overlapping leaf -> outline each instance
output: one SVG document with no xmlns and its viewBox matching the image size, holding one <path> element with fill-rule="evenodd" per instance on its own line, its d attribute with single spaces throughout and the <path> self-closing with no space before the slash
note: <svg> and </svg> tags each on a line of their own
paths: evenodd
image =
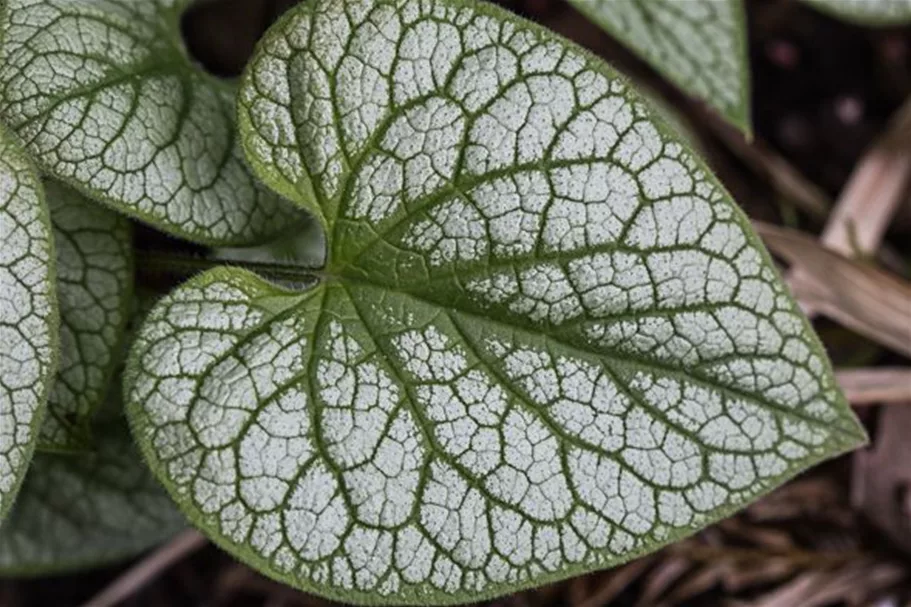
<svg viewBox="0 0 911 607">
<path fill-rule="evenodd" d="M 180 38 L 179 17 L 190 0 L 9 0 L 2 5 L 2 46 L 0 52 L 0 117 L 16 131 L 45 170 L 107 204 L 173 234 L 208 243 L 240 243 L 264 239 L 284 221 L 279 200 L 258 186 L 244 163 L 235 139 L 233 88 L 210 77 L 191 63 Z"/>
<path fill-rule="evenodd" d="M 87 201 L 73 190 L 53 181 L 47 181 L 45 187 L 55 233 L 57 256 L 58 298 L 60 313 L 60 352 L 57 378 L 49 395 L 47 416 L 42 427 L 39 448 L 54 451 L 71 451 L 87 448 L 90 418 L 103 402 L 109 388 L 126 323 L 132 289 L 132 254 L 129 222 L 124 218 Z"/>
<path fill-rule="evenodd" d="M 7 575 L 44 575 L 98 566 L 130 557 L 170 537 L 187 525 L 166 494 L 152 477 L 132 445 L 132 441 L 122 421 L 95 429 L 99 442 L 96 452 L 77 455 L 37 454 L 15 505 L 0 529 L 0 573 Z"/>
<path fill-rule="evenodd" d="M 28 465 L 37 439 L 49 389 L 55 373 L 58 321 L 51 226 L 39 176 L 9 132 L 0 127 L 0 256 L 0 517 L 11 506 Z"/>
<path fill-rule="evenodd" d="M 746 41 L 747 33 L 742 0 L 570 0 L 573 5 L 617 39 L 629 47 L 666 77 L 686 91 L 704 100 L 747 134 L 751 131 L 749 66 Z"/>
<path fill-rule="evenodd" d="M 309 214 L 301 213 L 299 220 L 293 223 L 287 232 L 268 242 L 258 246 L 214 249 L 210 255 L 210 259 L 228 263 L 237 263 L 275 269 L 284 268 L 290 277 L 293 271 L 317 270 L 325 265 L 326 249 L 325 235 L 318 221 Z"/>
<path fill-rule="evenodd" d="M 269 31 L 248 69 L 240 94 L 240 125 L 249 159 L 268 184 L 320 217 L 327 231 L 329 255 L 318 284 L 306 290 L 285 290 L 241 269 L 217 269 L 195 278 L 154 307 L 132 351 L 125 382 L 133 432 L 158 476 L 196 524 L 227 549 L 271 576 L 319 594 L 361 603 L 426 604 L 468 602 L 625 561 L 726 515 L 809 465 L 862 443 L 864 436 L 839 393 L 824 354 L 744 218 L 706 169 L 610 68 L 555 35 L 488 5 L 450 0 L 312 0 L 293 10 Z"/>
<path fill-rule="evenodd" d="M 878 25 L 901 25 L 911 22 L 911 1 L 907 0 L 803 0 L 808 4 L 822 11 L 845 20 L 873 26 Z"/>
</svg>

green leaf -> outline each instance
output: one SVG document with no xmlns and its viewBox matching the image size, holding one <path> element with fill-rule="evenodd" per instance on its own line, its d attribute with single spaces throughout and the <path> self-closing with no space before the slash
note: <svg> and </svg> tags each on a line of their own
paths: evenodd
<svg viewBox="0 0 911 607">
<path fill-rule="evenodd" d="M 255 247 L 215 248 L 208 256 L 210 260 L 228 263 L 250 264 L 277 267 L 283 266 L 289 269 L 314 270 L 324 266 L 326 250 L 325 236 L 317 220 L 308 214 L 303 214 L 290 230 L 271 241 Z"/>
<path fill-rule="evenodd" d="M 267 33 L 245 75 L 239 99 L 242 136 L 252 164 L 270 185 L 322 218 L 330 252 L 317 285 L 303 291 L 280 288 L 246 271 L 224 267 L 200 275 L 162 300 L 151 312 L 131 352 L 125 377 L 128 416 L 146 459 L 188 516 L 218 544 L 272 577 L 323 596 L 369 604 L 433 604 L 470 602 L 623 562 L 724 517 L 810 465 L 863 443 L 864 435 L 836 387 L 826 356 L 745 219 L 704 165 L 657 120 L 617 73 L 571 43 L 490 5 L 452 0 L 315 0 L 293 9 Z"/>
<path fill-rule="evenodd" d="M 180 37 L 179 19 L 190 0 L 8 0 L 2 4 L 0 67 L 0 118 L 17 132 L 43 169 L 89 196 L 170 233 L 203 243 L 230 244 L 263 240 L 282 225 L 285 216 L 279 199 L 259 187 L 245 164 L 234 136 L 234 88 L 207 75 L 190 60 Z"/>
<path fill-rule="evenodd" d="M 0 518 L 4 515 L 12 504 L 33 453 L 57 364 L 58 318 L 51 225 L 40 178 L 11 133 L 0 127 L 0 255 Z"/>
<path fill-rule="evenodd" d="M 38 576 L 100 566 L 131 557 L 171 537 L 186 526 L 186 521 L 174 507 L 172 502 L 150 474 L 135 450 L 121 418 L 119 423 L 96 428 L 99 443 L 96 451 L 89 454 L 71 455 L 37 454 L 17 502 L 0 530 L 0 571 L 3 575 Z"/>
<path fill-rule="evenodd" d="M 683 90 L 705 101 L 745 133 L 751 133 L 750 102 L 750 79 L 746 23 L 742 0 L 570 0 L 571 4 Z"/>
<path fill-rule="evenodd" d="M 89 202 L 73 190 L 53 181 L 45 181 L 45 189 L 56 234 L 58 298 L 61 319 L 59 369 L 48 400 L 48 413 L 42 427 L 39 449 L 53 451 L 79 451 L 90 445 L 90 419 L 105 399 L 116 364 L 115 355 L 119 353 L 130 305 L 132 286 L 131 228 L 128 220 Z"/>
<path fill-rule="evenodd" d="M 847 21 L 855 22 L 862 25 L 876 26 L 902 25 L 911 23 L 911 0 L 802 0 L 805 2 L 823 12 Z"/>
</svg>

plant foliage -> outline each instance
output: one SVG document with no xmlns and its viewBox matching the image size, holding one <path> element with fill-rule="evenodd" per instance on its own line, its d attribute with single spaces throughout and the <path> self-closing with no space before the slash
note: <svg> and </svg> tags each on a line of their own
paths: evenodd
<svg viewBox="0 0 911 607">
<path fill-rule="evenodd" d="M 190 61 L 180 37 L 179 18 L 191 0 L 8 0 L 2 4 L 0 63 L 0 119 L 22 137 L 28 150 L 45 171 L 73 185 L 91 197 L 172 234 L 207 243 L 226 244 L 261 240 L 272 234 L 285 219 L 280 202 L 257 184 L 242 160 L 234 128 L 233 87 L 210 76 Z"/>
<path fill-rule="evenodd" d="M 36 443 L 57 364 L 58 327 L 59 323 L 55 284 L 55 270 L 51 223 L 38 173 L 23 152 L 11 133 L 0 127 L 0 269 L 0 372 L 0 516 L 10 508 L 23 478 Z"/>
<path fill-rule="evenodd" d="M 749 61 L 747 56 L 746 25 L 742 0 L 570 0 L 575 7 L 633 50 L 660 72 L 684 90 L 705 101 L 745 133 L 751 133 L 750 108 Z"/>
<path fill-rule="evenodd" d="M 178 21 L 189 0 L 6 0 L 0 11 L 0 236 L 0 515 L 10 508 L 36 445 L 55 454 L 38 454 L 17 503 L 0 530 L 0 570 L 13 574 L 57 572 L 128 557 L 168 537 L 185 523 L 153 476 L 187 517 L 214 541 L 267 575 L 320 595 L 365 604 L 445 604 L 471 602 L 617 564 L 681 538 L 733 512 L 808 467 L 864 443 L 865 434 L 839 391 L 824 351 L 743 214 L 684 139 L 613 69 L 577 45 L 494 6 L 467 0 L 309 0 L 291 10 L 265 34 L 237 89 L 204 73 L 183 48 Z M 743 7 L 737 0 L 572 2 L 686 91 L 703 99 L 746 132 L 750 131 Z M 124 215 L 211 249 L 169 246 L 135 266 L 196 275 L 159 298 L 134 298 L 132 226 Z M 144 464 L 118 421 L 124 409 Z M 128 347 L 122 404 L 116 383 Z M 137 331 L 126 326 L 133 309 L 143 310 Z M 899 16 L 898 0 L 879 13 Z"/>
<path fill-rule="evenodd" d="M 322 220 L 329 254 L 317 284 L 305 290 L 285 290 L 241 269 L 216 269 L 178 288 L 153 309 L 134 346 L 125 379 L 128 414 L 152 468 L 194 523 L 238 557 L 290 584 L 347 601 L 418 604 L 464 602 L 623 562 L 717 520 L 811 464 L 862 443 L 864 436 L 839 393 L 824 354 L 740 212 L 705 168 L 611 69 L 561 38 L 492 7 L 449 0 L 386 2 L 311 1 L 293 10 L 268 32 L 247 69 L 239 95 L 241 139 L 254 169 L 268 185 Z"/>
<path fill-rule="evenodd" d="M 842 19 L 864 25 L 878 26 L 901 25 L 911 23 L 911 1 L 907 0 L 803 0 L 808 4 L 822 11 Z"/>
</svg>

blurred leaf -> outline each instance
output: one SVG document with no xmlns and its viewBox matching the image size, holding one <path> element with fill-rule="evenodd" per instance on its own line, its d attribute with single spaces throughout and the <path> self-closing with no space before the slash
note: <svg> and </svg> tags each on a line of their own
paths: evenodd
<svg viewBox="0 0 911 607">
<path fill-rule="evenodd" d="M 657 556 L 649 556 L 632 561 L 625 565 L 598 577 L 600 583 L 596 585 L 595 589 L 586 601 L 578 605 L 578 607 L 601 607 L 609 604 L 629 586 L 640 579 L 643 574 L 654 564 Z"/>
<path fill-rule="evenodd" d="M 40 454 L 35 457 L 15 506 L 0 530 L 0 573 L 5 575 L 34 576 L 94 567 L 130 557 L 166 539 L 186 526 L 186 522 L 153 478 L 134 448 L 122 419 L 117 423 L 94 429 L 99 441 L 96 453 L 75 455 Z"/>
<path fill-rule="evenodd" d="M 741 0 L 573 0 L 571 4 L 614 37 L 626 45 L 658 71 L 685 91 L 705 101 L 746 134 L 751 134 L 749 76 L 749 68 L 746 50 L 746 24 Z"/>
<path fill-rule="evenodd" d="M 911 156 L 906 142 L 911 131 L 911 101 L 907 101 L 893 116 L 887 129 L 857 163 L 830 214 L 819 240 L 823 246 L 847 257 L 862 259 L 875 257 L 882 247 L 882 241 L 894 215 L 905 198 L 911 172 Z M 798 269 L 789 274 L 788 281 L 795 285 L 806 277 Z M 805 312 L 812 319 L 818 311 L 811 305 L 804 305 Z"/>
<path fill-rule="evenodd" d="M 802 0 L 806 3 L 827 14 L 848 21 L 869 26 L 879 26 L 900 25 L 911 23 L 911 0 Z"/>
<path fill-rule="evenodd" d="M 876 596 L 906 575 L 903 569 L 891 564 L 879 562 L 858 561 L 832 571 L 808 571 L 787 584 L 779 587 L 754 602 L 744 603 L 745 607 L 819 607 L 841 604 L 857 605 Z"/>
<path fill-rule="evenodd" d="M 654 606 L 660 597 L 664 595 L 668 589 L 672 588 L 682 577 L 690 571 L 693 563 L 685 558 L 669 556 L 651 571 L 645 580 L 637 602 L 637 607 L 647 607 Z"/>
</svg>

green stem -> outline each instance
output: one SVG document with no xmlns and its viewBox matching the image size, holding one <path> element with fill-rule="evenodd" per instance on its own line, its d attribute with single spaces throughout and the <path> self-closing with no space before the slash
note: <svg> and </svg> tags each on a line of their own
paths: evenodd
<svg viewBox="0 0 911 607">
<path fill-rule="evenodd" d="M 141 282 L 159 283 L 163 280 L 182 282 L 199 273 L 221 266 L 230 266 L 242 268 L 253 272 L 268 280 L 293 288 L 304 288 L 309 287 L 319 280 L 322 273 L 319 269 L 295 264 L 276 262 L 248 261 L 220 256 L 216 253 L 195 254 L 181 251 L 149 250 L 137 250 L 136 255 L 137 272 Z"/>
</svg>

